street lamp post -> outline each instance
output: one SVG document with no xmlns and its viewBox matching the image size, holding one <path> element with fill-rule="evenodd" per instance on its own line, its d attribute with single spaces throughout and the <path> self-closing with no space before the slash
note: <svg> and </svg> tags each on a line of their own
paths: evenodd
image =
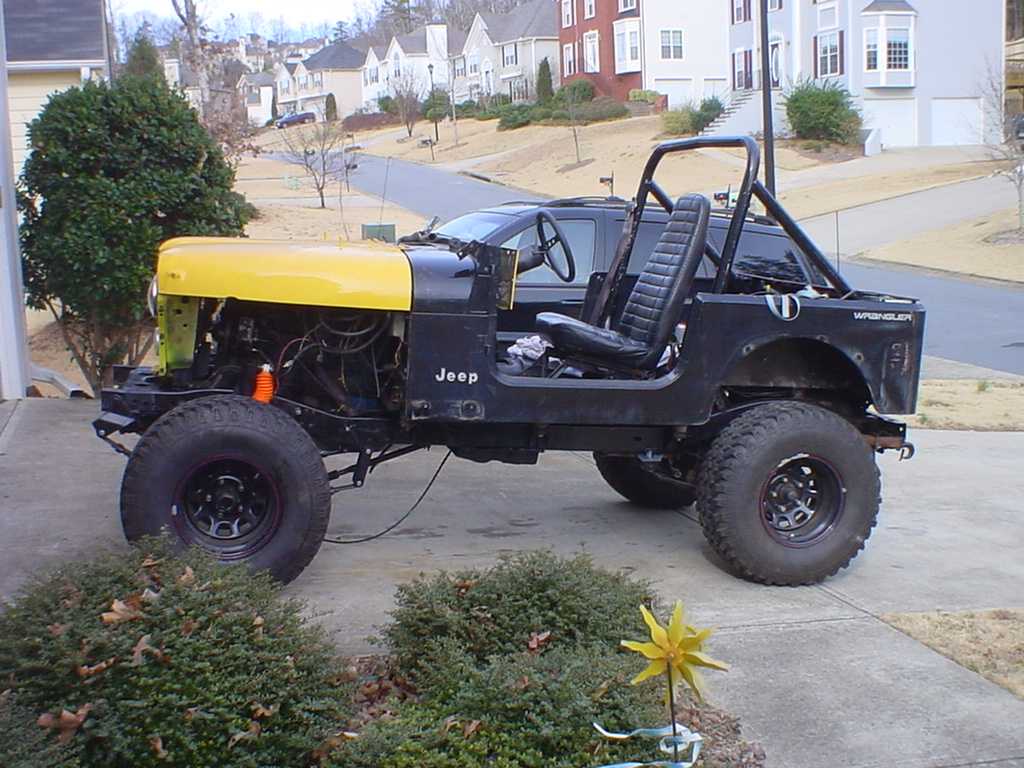
<svg viewBox="0 0 1024 768">
<path fill-rule="evenodd" d="M 433 63 L 428 63 L 427 67 L 430 80 L 430 100 L 433 101 L 435 90 L 433 75 L 434 69 Z M 435 143 L 439 143 L 439 137 L 438 122 L 436 116 L 436 112 L 435 110 L 433 122 L 435 129 Z M 434 108 L 432 104 L 432 111 Z"/>
<path fill-rule="evenodd" d="M 763 123 L 765 167 L 765 175 L 766 187 L 774 197 L 776 193 L 775 162 L 772 97 L 772 80 L 768 14 L 768 0 L 761 0 L 760 6 L 761 14 L 761 61 L 763 104 Z"/>
</svg>

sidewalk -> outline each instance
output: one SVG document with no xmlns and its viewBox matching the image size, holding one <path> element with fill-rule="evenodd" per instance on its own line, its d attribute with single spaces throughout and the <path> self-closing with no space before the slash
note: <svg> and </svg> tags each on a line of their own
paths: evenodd
<svg viewBox="0 0 1024 768">
<path fill-rule="evenodd" d="M 586 550 L 601 564 L 651 579 L 665 600 L 684 599 L 695 623 L 720 627 L 710 646 L 714 655 L 732 663 L 732 672 L 709 679 L 712 700 L 740 716 L 747 737 L 763 742 L 772 765 L 782 768 L 1024 766 L 1024 701 L 883 624 L 876 616 L 886 612 L 1014 607 L 1021 605 L 1024 562 L 1019 554 L 1024 525 L 1019 509 L 1020 465 L 1024 434 L 933 432 L 914 432 L 919 457 L 905 464 L 884 458 L 885 502 L 877 531 L 852 567 L 818 588 L 768 588 L 740 581 L 725 573 L 704 542 L 693 515 L 639 510 L 621 501 L 599 478 L 587 454 L 546 454 L 537 468 L 450 461 L 425 502 L 409 521 L 385 539 L 354 547 L 327 547 L 288 592 L 311 602 L 345 652 L 367 652 L 366 637 L 388 618 L 394 586 L 425 571 L 488 563 L 504 551 L 548 547 L 565 554 Z M 5 551 L 0 570 L 0 596 L 8 596 L 35 570 L 106 547 L 123 547 L 116 504 L 123 461 L 90 433 L 96 403 L 47 400 L 0 403 L 0 537 Z M 365 489 L 338 494 L 331 534 L 369 533 L 385 526 L 412 503 L 445 453 L 436 449 L 379 467 Z"/>
</svg>

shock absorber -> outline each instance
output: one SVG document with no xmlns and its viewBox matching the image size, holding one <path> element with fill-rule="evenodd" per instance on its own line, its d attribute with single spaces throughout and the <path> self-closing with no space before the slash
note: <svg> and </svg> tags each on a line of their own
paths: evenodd
<svg viewBox="0 0 1024 768">
<path fill-rule="evenodd" d="M 276 385 L 272 371 L 272 367 L 268 364 L 264 364 L 261 369 L 257 372 L 252 395 L 252 399 L 260 403 L 269 404 L 274 396 Z"/>
</svg>

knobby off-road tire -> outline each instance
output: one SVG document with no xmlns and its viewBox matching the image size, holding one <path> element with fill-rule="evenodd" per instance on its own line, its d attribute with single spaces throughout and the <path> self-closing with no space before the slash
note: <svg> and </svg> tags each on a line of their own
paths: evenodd
<svg viewBox="0 0 1024 768">
<path fill-rule="evenodd" d="M 872 450 L 851 423 L 824 408 L 805 403 L 785 402 L 754 407 L 734 420 L 716 437 L 699 473 L 697 507 L 703 531 L 710 545 L 740 577 L 771 585 L 800 585 L 820 582 L 848 565 L 864 546 L 876 523 L 880 502 L 880 478 Z M 816 508 L 808 517 L 806 507 Z"/>
<path fill-rule="evenodd" d="M 317 447 L 301 426 L 277 408 L 235 395 L 205 397 L 183 404 L 161 417 L 141 438 L 130 458 L 122 481 L 120 510 L 123 528 L 128 541 L 167 532 L 182 548 L 196 544 L 226 562 L 245 562 L 254 570 L 266 570 L 283 584 L 295 579 L 319 551 L 330 518 L 331 496 L 326 470 Z"/>
<path fill-rule="evenodd" d="M 677 482 L 653 470 L 636 457 L 613 456 L 595 453 L 594 457 L 598 470 L 609 486 L 625 498 L 639 506 L 651 509 L 682 509 L 694 503 L 696 496 L 694 488 L 688 484 Z"/>
</svg>

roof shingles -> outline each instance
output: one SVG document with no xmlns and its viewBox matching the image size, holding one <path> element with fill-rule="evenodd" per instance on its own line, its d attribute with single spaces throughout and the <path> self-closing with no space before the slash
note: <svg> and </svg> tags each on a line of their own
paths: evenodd
<svg viewBox="0 0 1024 768">
<path fill-rule="evenodd" d="M 45 61 L 92 62 L 105 60 L 104 31 L 104 18 L 102 0 L 3 0 L 6 34 L 7 59 L 10 63 Z"/>
</svg>

